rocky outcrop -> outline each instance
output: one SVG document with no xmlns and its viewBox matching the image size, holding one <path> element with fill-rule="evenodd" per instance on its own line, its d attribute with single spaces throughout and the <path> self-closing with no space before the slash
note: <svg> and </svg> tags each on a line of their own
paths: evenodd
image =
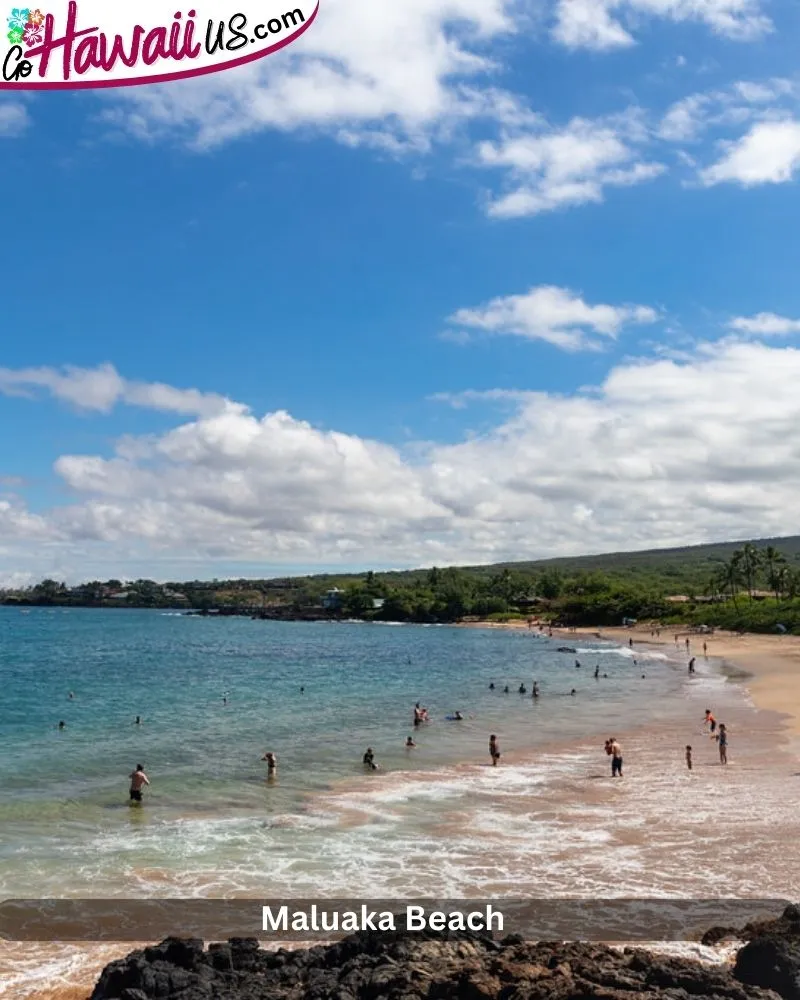
<svg viewBox="0 0 800 1000">
<path fill-rule="evenodd" d="M 357 934 L 330 946 L 294 951 L 263 951 L 255 940 L 237 939 L 205 948 L 202 941 L 171 938 L 110 964 L 103 972 L 90 1000 L 381 1000 L 588 1000 L 712 1000 L 800 1000 L 798 938 L 793 935 L 800 925 L 787 920 L 785 927 L 765 927 L 741 950 L 735 969 L 656 955 L 640 949 L 615 950 L 594 944 L 528 943 L 513 935 L 500 941 L 464 933 L 373 932 Z"/>
</svg>

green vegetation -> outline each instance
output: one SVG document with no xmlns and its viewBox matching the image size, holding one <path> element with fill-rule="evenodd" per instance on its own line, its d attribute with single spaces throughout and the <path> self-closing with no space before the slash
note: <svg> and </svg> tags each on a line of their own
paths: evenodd
<svg viewBox="0 0 800 1000">
<path fill-rule="evenodd" d="M 750 631 L 774 631 L 779 624 L 800 633 L 800 537 L 746 542 L 486 566 L 258 580 L 195 581 L 161 584 L 148 580 L 91 582 L 72 588 L 50 579 L 24 590 L 0 591 L 0 603 L 68 606 L 177 608 L 278 618 L 330 617 L 423 622 L 452 622 L 471 617 L 499 621 L 522 617 L 569 625 L 617 626 L 625 618 L 712 625 Z"/>
</svg>

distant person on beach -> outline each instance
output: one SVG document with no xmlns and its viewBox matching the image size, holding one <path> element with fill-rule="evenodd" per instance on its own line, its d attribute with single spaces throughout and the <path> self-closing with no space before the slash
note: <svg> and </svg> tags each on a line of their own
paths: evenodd
<svg viewBox="0 0 800 1000">
<path fill-rule="evenodd" d="M 415 748 L 416 744 L 411 736 L 409 735 L 405 743 L 405 748 L 408 749 Z"/>
<path fill-rule="evenodd" d="M 695 673 L 695 666 L 694 666 L 696 659 L 695 657 L 692 657 L 689 662 L 688 667 L 688 672 L 690 675 Z"/>
<path fill-rule="evenodd" d="M 137 764 L 135 769 L 130 776 L 130 802 L 142 803 L 142 790 L 145 785 L 150 785 L 150 782 L 145 772 L 142 764 Z"/>
<path fill-rule="evenodd" d="M 575 664 L 576 669 L 579 669 L 581 666 L 580 661 L 576 659 Z"/>
<path fill-rule="evenodd" d="M 688 770 L 692 771 L 692 749 L 691 745 L 686 745 L 685 752 L 685 757 Z"/>
<path fill-rule="evenodd" d="M 223 700 L 223 705 L 227 705 L 228 701 L 227 692 L 223 694 L 222 702 Z"/>
<path fill-rule="evenodd" d="M 489 740 L 489 751 L 493 766 L 496 766 L 497 762 L 500 758 L 501 754 L 500 753 L 496 735 L 492 734 Z"/>
<path fill-rule="evenodd" d="M 705 710 L 704 724 L 708 724 L 710 733 L 713 735 L 716 729 L 717 724 L 715 719 L 709 708 Z"/>
<path fill-rule="evenodd" d="M 303 694 L 305 690 L 305 688 L 306 687 L 302 686 L 300 688 L 300 693 Z"/>
<path fill-rule="evenodd" d="M 74 692 L 70 691 L 69 690 L 68 697 L 69 700 L 73 700 L 75 696 L 74 697 Z"/>
<path fill-rule="evenodd" d="M 493 682 L 491 682 L 489 686 L 490 691 L 491 690 L 495 690 L 495 686 Z"/>
<path fill-rule="evenodd" d="M 66 723 L 62 720 L 59 721 L 57 729 L 62 730 L 66 728 Z"/>
<path fill-rule="evenodd" d="M 463 721 L 463 716 L 460 712 L 456 710 L 454 713 L 451 721 Z"/>
<path fill-rule="evenodd" d="M 685 641 L 685 644 L 687 651 L 690 649 L 690 639 L 687 637 Z"/>
<path fill-rule="evenodd" d="M 727 732 L 725 724 L 720 724 L 719 728 L 719 732 L 716 738 L 718 742 L 720 760 L 720 764 L 727 765 Z"/>
<path fill-rule="evenodd" d="M 134 722 L 135 725 L 141 725 L 141 716 L 137 715 Z"/>
<path fill-rule="evenodd" d="M 272 752 L 265 752 L 261 759 L 263 761 L 267 763 L 267 769 L 268 775 L 274 775 L 277 769 L 277 760 L 276 755 Z"/>
<path fill-rule="evenodd" d="M 598 663 L 598 665 L 596 665 L 594 673 L 594 677 L 595 679 L 599 679 L 600 668 Z"/>
<path fill-rule="evenodd" d="M 570 696 L 575 696 L 577 694 L 576 689 L 573 688 L 570 693 L 572 695 Z"/>
<path fill-rule="evenodd" d="M 363 765 L 373 771 L 377 770 L 377 765 L 374 760 L 374 753 L 372 748 L 369 746 L 363 756 Z"/>
<path fill-rule="evenodd" d="M 539 696 L 539 687 L 538 682 L 534 681 L 532 689 L 532 697 L 536 700 Z"/>
<path fill-rule="evenodd" d="M 703 650 L 704 656 L 707 656 L 707 644 L 704 640 L 703 646 Z"/>
<path fill-rule="evenodd" d="M 632 647 L 633 645 L 633 638 L 629 638 L 629 647 Z"/>
<path fill-rule="evenodd" d="M 622 773 L 623 761 L 621 748 L 615 737 L 611 739 L 609 745 L 609 752 L 611 756 L 612 773 L 612 777 L 622 777 Z"/>
<path fill-rule="evenodd" d="M 509 693 L 509 687 L 507 684 L 504 688 L 503 693 Z"/>
<path fill-rule="evenodd" d="M 518 693 L 523 694 L 525 694 L 527 689 L 523 683 L 521 683 L 519 689 L 518 688 Z"/>
</svg>

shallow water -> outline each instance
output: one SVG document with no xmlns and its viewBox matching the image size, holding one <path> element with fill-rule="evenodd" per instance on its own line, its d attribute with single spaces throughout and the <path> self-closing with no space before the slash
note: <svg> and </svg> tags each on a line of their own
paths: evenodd
<svg viewBox="0 0 800 1000">
<path fill-rule="evenodd" d="M 279 623 L 166 615 L 155 611 L 0 611 L 2 703 L 0 710 L 0 891 L 3 897 L 90 896 L 437 897 L 799 895 L 796 763 L 788 753 L 777 717 L 754 710 L 743 689 L 701 658 L 695 678 L 687 678 L 684 654 L 575 641 L 577 655 L 556 652 L 563 643 L 523 631 L 353 624 Z M 20 996 L 31 987 L 31 946 L 6 945 L 4 986 Z M 723 768 L 700 720 L 707 705 L 730 727 L 730 767 Z M 127 806 L 127 774 L 141 760 L 153 781 L 143 810 Z M 53 946 L 39 957 L 76 976 L 88 950 Z M 612 783 L 602 741 L 613 734 L 623 743 L 626 778 Z M 417 749 L 405 751 L 414 701 L 428 706 L 433 721 L 414 732 Z M 266 748 L 279 755 L 278 780 L 268 785 L 259 758 Z M 382 771 L 366 775 L 359 760 L 367 744 L 373 746 Z M 497 733 L 503 754 L 499 767 L 488 767 L 488 734 Z M 682 756 L 686 742 L 695 748 L 695 769 L 689 775 Z M 460 723 L 443 721 L 456 708 L 469 717 Z M 532 680 L 538 679 L 542 697 L 535 703 L 529 694 Z M 595 662 L 609 678 L 593 679 Z"/>
</svg>

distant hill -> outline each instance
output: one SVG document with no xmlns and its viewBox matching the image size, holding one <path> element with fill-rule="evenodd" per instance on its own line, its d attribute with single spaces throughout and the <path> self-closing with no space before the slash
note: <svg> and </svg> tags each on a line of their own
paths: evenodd
<svg viewBox="0 0 800 1000">
<path fill-rule="evenodd" d="M 539 574 L 546 570 L 554 570 L 566 576 L 582 573 L 602 572 L 620 582 L 652 584 L 667 593 L 704 592 L 711 576 L 740 548 L 749 541 L 758 548 L 774 547 L 782 553 L 791 567 L 800 568 L 800 536 L 755 539 L 671 548 L 525 561 L 504 562 L 496 564 L 458 567 L 463 571 L 481 577 L 491 577 L 506 569 L 522 573 Z M 375 572 L 375 578 L 397 586 L 423 580 L 429 572 L 429 567 L 405 571 Z M 364 574 L 321 574 L 303 578 L 318 585 L 323 582 L 332 587 L 363 579 Z"/>
</svg>

